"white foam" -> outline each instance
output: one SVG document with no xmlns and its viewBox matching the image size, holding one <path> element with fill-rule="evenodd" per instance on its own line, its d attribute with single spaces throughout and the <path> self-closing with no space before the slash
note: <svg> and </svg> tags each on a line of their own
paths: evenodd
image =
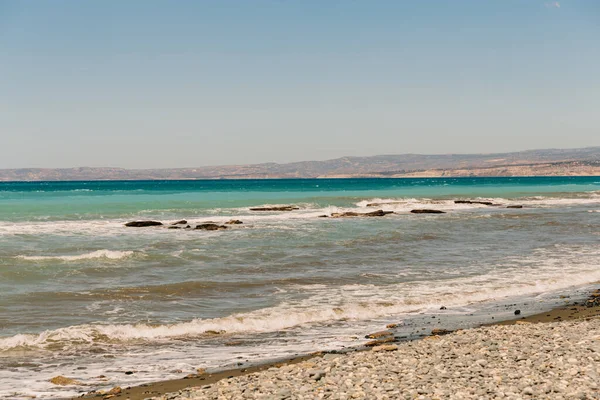
<svg viewBox="0 0 600 400">
<path fill-rule="evenodd" d="M 57 260 L 68 261 L 75 261 L 89 259 L 105 258 L 106 259 L 114 260 L 126 258 L 131 256 L 135 253 L 132 251 L 116 251 L 108 250 L 104 249 L 78 255 L 62 255 L 40 256 L 32 256 L 20 255 L 15 258 L 32 261 Z"/>
</svg>

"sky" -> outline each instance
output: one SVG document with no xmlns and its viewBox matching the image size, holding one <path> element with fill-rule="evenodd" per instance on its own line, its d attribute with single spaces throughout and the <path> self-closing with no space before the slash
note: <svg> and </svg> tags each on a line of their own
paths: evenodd
<svg viewBox="0 0 600 400">
<path fill-rule="evenodd" d="M 241 0 L 155 1 L 60 0 L 41 2 L 0 0 L 0 168 L 122 167 L 127 168 L 161 168 L 331 159 L 344 156 L 414 153 L 489 153 L 541 148 L 570 148 L 600 145 L 600 0 L 539 1 L 535 0 Z"/>
</svg>

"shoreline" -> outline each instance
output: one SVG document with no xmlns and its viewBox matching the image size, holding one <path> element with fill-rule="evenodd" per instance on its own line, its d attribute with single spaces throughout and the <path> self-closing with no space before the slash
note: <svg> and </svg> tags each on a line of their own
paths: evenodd
<svg viewBox="0 0 600 400">
<path fill-rule="evenodd" d="M 378 345 L 382 346 L 415 342 L 431 337 L 440 337 L 437 335 L 431 334 L 419 337 L 415 336 L 399 340 L 381 340 L 370 347 L 364 345 L 337 351 L 326 352 L 318 351 L 313 353 L 285 359 L 272 360 L 247 367 L 243 367 L 219 370 L 211 373 L 206 372 L 197 374 L 191 374 L 184 378 L 160 381 L 114 390 L 112 394 L 109 390 L 96 393 L 91 392 L 70 399 L 95 399 L 99 398 L 110 399 L 118 399 L 141 400 L 151 397 L 161 396 L 185 389 L 211 385 L 223 380 L 252 374 L 268 370 L 272 368 L 278 368 L 295 365 L 316 358 L 321 358 L 327 354 L 334 354 L 342 356 L 364 352 L 370 352 Z M 541 324 L 566 321 L 582 321 L 600 317 L 600 301 L 596 301 L 596 306 L 586 307 L 585 302 L 593 296 L 591 292 L 582 305 L 580 301 L 569 301 L 565 304 L 547 311 L 520 317 L 516 314 L 513 318 L 500 320 L 492 323 L 481 324 L 475 327 L 459 329 L 455 331 L 468 331 L 480 327 L 486 327 L 516 325 Z M 598 289 L 592 293 L 599 293 Z M 446 333 L 442 331 L 442 336 Z"/>
</svg>

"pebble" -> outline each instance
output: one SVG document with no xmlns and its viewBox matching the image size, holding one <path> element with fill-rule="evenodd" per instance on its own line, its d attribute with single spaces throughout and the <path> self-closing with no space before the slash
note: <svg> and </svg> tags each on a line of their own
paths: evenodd
<svg viewBox="0 0 600 400">
<path fill-rule="evenodd" d="M 194 387 L 153 398 L 159 400 L 206 399 L 287 399 L 291 400 L 312 399 L 495 399 L 600 399 L 598 388 L 600 369 L 600 318 L 586 320 L 484 327 L 440 335 L 437 340 L 422 340 L 397 344 L 383 344 L 370 351 L 355 352 L 342 355 L 325 355 L 302 362 L 221 381 L 201 387 Z"/>
</svg>

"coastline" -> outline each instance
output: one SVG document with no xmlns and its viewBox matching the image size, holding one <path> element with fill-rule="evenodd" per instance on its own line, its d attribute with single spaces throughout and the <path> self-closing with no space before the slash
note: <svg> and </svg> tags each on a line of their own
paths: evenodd
<svg viewBox="0 0 600 400">
<path fill-rule="evenodd" d="M 407 343 L 416 342 L 430 338 L 439 338 L 439 335 L 424 335 L 420 338 L 414 337 L 400 341 L 382 341 L 371 347 L 362 346 L 337 352 L 320 352 L 284 359 L 257 364 L 249 367 L 226 369 L 210 373 L 205 372 L 188 376 L 184 378 L 161 381 L 125 388 L 118 390 L 84 394 L 73 399 L 81 398 L 88 399 L 96 398 L 140 400 L 152 397 L 176 396 L 179 391 L 192 388 L 206 387 L 229 379 L 257 373 L 263 373 L 270 370 L 293 366 L 317 358 L 322 358 L 327 354 L 334 354 L 338 356 L 348 356 L 352 354 L 371 352 L 379 350 L 385 350 L 386 346 L 398 344 L 400 346 Z M 580 301 L 569 301 L 564 305 L 546 311 L 527 316 L 521 316 L 515 315 L 514 318 L 501 320 L 487 324 L 481 324 L 480 327 L 495 327 L 517 325 L 525 327 L 531 324 L 545 324 L 572 321 L 585 321 L 600 318 L 600 302 L 596 300 L 596 306 L 587 306 Z M 458 329 L 454 332 L 465 331 L 470 331 L 476 328 Z M 592 292 L 589 296 L 595 296 Z M 600 291 L 596 290 L 596 294 Z"/>
</svg>

